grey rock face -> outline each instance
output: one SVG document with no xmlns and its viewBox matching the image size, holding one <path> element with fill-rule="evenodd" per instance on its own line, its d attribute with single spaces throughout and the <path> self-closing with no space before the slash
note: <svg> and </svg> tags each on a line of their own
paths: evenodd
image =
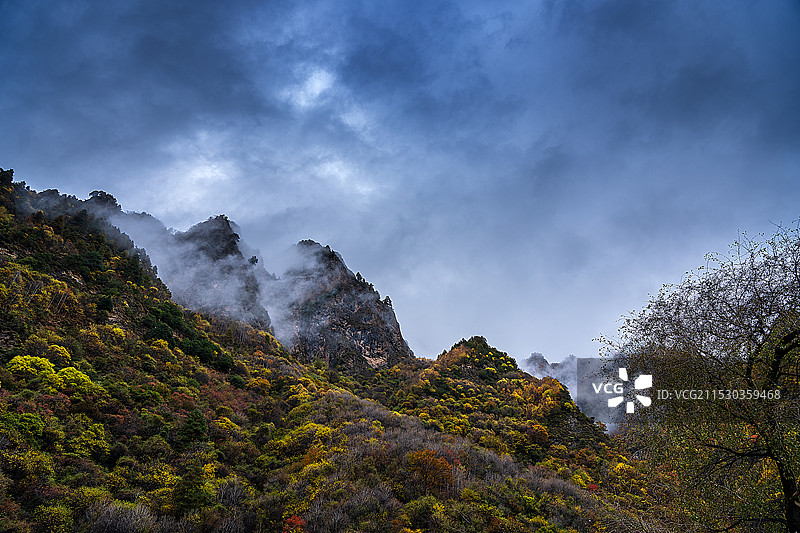
<svg viewBox="0 0 800 533">
<path fill-rule="evenodd" d="M 413 354 L 403 337 L 389 298 L 382 299 L 372 285 L 348 269 L 339 254 L 308 239 L 297 244 L 295 249 L 297 260 L 267 291 L 274 301 L 288 301 L 284 312 L 270 311 L 280 316 L 284 327 L 277 327 L 276 332 L 300 359 L 307 362 L 322 358 L 329 366 L 348 371 L 360 371 L 390 366 Z"/>
</svg>

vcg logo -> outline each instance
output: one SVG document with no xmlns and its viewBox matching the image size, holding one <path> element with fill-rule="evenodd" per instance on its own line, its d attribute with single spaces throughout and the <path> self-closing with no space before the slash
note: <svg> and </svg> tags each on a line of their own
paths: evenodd
<svg viewBox="0 0 800 533">
<path fill-rule="evenodd" d="M 625 401 L 625 387 L 622 383 L 617 382 L 613 383 L 592 383 L 592 387 L 596 395 L 601 393 L 601 391 L 605 394 L 615 394 L 615 397 L 608 399 L 608 408 L 616 408 Z M 640 375 L 633 381 L 633 389 L 636 391 L 648 389 L 652 387 L 652 375 Z M 652 401 L 650 397 L 642 394 L 635 394 L 635 399 L 645 407 L 650 406 Z M 619 368 L 619 377 L 622 382 L 629 383 L 628 373 L 626 368 Z M 635 402 L 631 400 L 626 402 L 626 413 L 633 413 L 635 409 Z"/>
</svg>

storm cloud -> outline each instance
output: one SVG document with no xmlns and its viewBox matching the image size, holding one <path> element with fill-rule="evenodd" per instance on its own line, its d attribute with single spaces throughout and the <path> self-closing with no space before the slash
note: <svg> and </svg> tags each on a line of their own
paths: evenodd
<svg viewBox="0 0 800 533">
<path fill-rule="evenodd" d="M 796 2 L 643 2 L 634 0 L 518 2 L 209 2 L 38 2 L 7 0 L 0 4 L 4 30 L 0 35 L 0 164 L 38 190 L 53 188 L 81 197 L 98 188 L 112 193 L 126 210 L 147 211 L 178 230 L 223 212 L 240 226 L 242 240 L 259 250 L 268 270 L 271 256 L 306 237 L 331 246 L 391 300 L 404 333 L 416 355 L 435 355 L 461 338 L 479 334 L 520 360 L 535 349 L 552 361 L 570 354 L 594 356 L 599 346 L 591 339 L 615 332 L 619 316 L 644 305 L 648 294 L 702 263 L 705 251 L 723 251 L 741 230 L 753 234 L 795 221 L 800 213 L 800 9 Z"/>
</svg>

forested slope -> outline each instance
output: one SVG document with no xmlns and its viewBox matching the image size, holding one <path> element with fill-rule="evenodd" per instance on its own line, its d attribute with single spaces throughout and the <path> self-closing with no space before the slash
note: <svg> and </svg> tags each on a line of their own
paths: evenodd
<svg viewBox="0 0 800 533">
<path fill-rule="evenodd" d="M 537 380 L 519 371 L 513 361 L 478 338 L 462 341 L 435 363 L 414 358 L 369 376 L 341 374 L 321 361 L 302 365 L 269 332 L 242 322 L 195 313 L 172 302 L 168 290 L 123 235 L 109 237 L 108 228 L 84 211 L 51 216 L 16 212 L 14 196 L 27 191 L 7 171 L 2 173 L 0 196 L 0 531 L 316 531 L 414 532 L 419 531 L 636 531 L 623 519 L 644 509 L 656 516 L 658 505 L 632 460 L 627 460 L 579 413 L 564 389 L 554 380 Z"/>
</svg>

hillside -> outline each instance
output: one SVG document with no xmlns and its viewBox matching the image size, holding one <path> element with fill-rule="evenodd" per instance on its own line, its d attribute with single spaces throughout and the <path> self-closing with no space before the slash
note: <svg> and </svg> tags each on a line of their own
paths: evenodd
<svg viewBox="0 0 800 533">
<path fill-rule="evenodd" d="M 644 479 L 635 461 L 626 458 L 580 414 L 564 388 L 553 380 L 538 380 L 520 371 L 513 360 L 478 337 L 458 343 L 435 363 L 406 355 L 371 373 L 338 372 L 334 352 L 323 352 L 306 365 L 268 331 L 224 315 L 191 311 L 173 302 L 169 291 L 130 240 L 84 210 L 64 210 L 55 216 L 17 210 L 21 196 L 35 195 L 5 171 L 0 181 L 0 531 L 106 531 L 417 532 L 421 531 L 558 532 L 638 531 L 641 523 L 658 524 L 660 503 L 670 495 Z M 347 301 L 334 295 L 319 306 L 332 314 Z M 349 271 L 339 270 L 346 284 L 351 283 Z M 385 305 L 370 296 L 368 305 Z"/>
</svg>

